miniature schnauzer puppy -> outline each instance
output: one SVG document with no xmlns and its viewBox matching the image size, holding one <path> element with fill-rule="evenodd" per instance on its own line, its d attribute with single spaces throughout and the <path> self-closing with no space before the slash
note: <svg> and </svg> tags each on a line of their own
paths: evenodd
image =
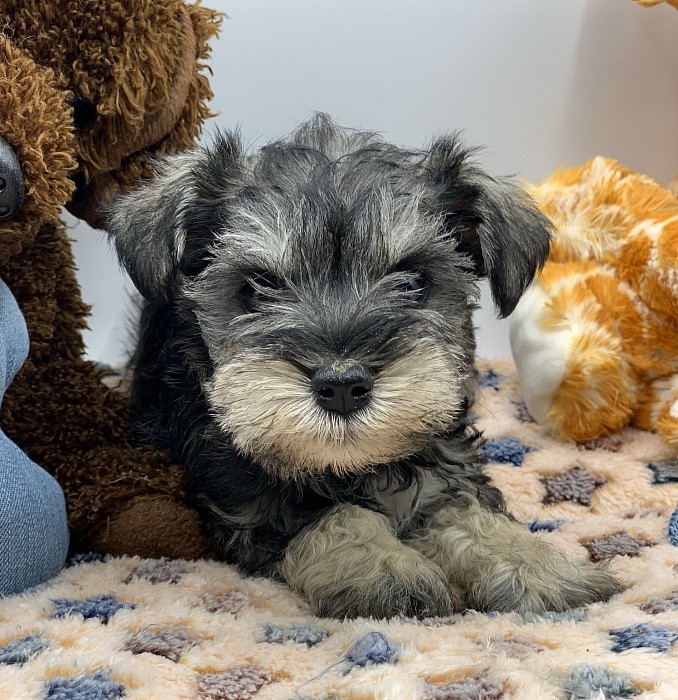
<svg viewBox="0 0 678 700">
<path fill-rule="evenodd" d="M 324 115 L 317 115 L 286 138 L 248 154 L 236 134 L 220 134 L 213 146 L 161 160 L 157 179 L 119 199 L 109 212 L 108 229 L 121 262 L 143 296 L 130 408 L 143 441 L 166 451 L 185 466 L 187 494 L 205 521 L 221 554 L 246 573 L 280 577 L 309 601 L 316 614 L 335 617 L 445 616 L 463 604 L 480 610 L 511 611 L 561 610 L 604 599 L 620 590 L 620 584 L 598 564 L 572 561 L 530 533 L 507 513 L 501 495 L 481 471 L 480 439 L 469 414 L 476 390 L 472 312 L 476 305 L 478 278 L 486 276 L 501 317 L 510 313 L 548 254 L 549 225 L 517 186 L 490 177 L 474 164 L 457 137 L 440 138 L 424 152 L 405 151 L 369 133 L 340 128 Z"/>
</svg>

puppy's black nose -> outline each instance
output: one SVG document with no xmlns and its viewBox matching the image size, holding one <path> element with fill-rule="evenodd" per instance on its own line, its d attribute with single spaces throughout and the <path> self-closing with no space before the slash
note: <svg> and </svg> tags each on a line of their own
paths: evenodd
<svg viewBox="0 0 678 700">
<path fill-rule="evenodd" d="M 323 367 L 317 370 L 311 380 L 311 386 L 318 404 L 327 410 L 346 415 L 365 406 L 370 402 L 373 385 L 373 381 L 368 371 L 360 365 L 337 362 L 330 366 Z"/>
</svg>

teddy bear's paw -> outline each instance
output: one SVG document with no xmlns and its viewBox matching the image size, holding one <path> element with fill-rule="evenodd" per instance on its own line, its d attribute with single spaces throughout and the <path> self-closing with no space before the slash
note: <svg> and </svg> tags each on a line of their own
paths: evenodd
<svg viewBox="0 0 678 700">
<path fill-rule="evenodd" d="M 85 546 L 93 551 L 115 555 L 135 555 L 143 557 L 159 558 L 163 557 L 189 559 L 206 558 L 215 558 L 215 551 L 208 539 L 197 513 L 179 499 L 159 494 L 146 494 L 130 499 L 120 511 L 109 513 L 105 523 L 91 528 Z"/>
</svg>

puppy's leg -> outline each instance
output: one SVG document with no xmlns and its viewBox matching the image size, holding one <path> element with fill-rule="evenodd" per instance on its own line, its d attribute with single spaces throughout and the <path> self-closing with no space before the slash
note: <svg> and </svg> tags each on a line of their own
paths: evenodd
<svg viewBox="0 0 678 700">
<path fill-rule="evenodd" d="M 490 511 L 472 500 L 467 507 L 456 505 L 444 506 L 433 515 L 426 530 L 421 531 L 407 543 L 440 565 L 451 584 L 462 588 L 467 606 L 481 610 L 536 612 L 547 610 L 559 611 L 606 599 L 624 589 L 622 585 L 599 565 L 584 561 L 573 561 L 504 514 Z"/>
<path fill-rule="evenodd" d="M 282 566 L 283 575 L 291 587 L 305 597 L 318 615 L 337 618 L 365 616 L 387 618 L 399 615 L 424 617 L 450 615 L 455 607 L 452 594 L 444 574 L 438 566 L 398 540 L 384 515 L 353 505 L 342 505 L 334 508 L 320 520 L 304 530 L 291 541 L 287 548 Z"/>
</svg>

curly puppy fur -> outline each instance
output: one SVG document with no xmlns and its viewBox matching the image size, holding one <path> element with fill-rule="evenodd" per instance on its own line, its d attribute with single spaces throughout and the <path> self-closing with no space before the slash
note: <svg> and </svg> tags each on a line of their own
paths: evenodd
<svg viewBox="0 0 678 700">
<path fill-rule="evenodd" d="M 447 615 L 462 601 L 482 610 L 559 610 L 603 599 L 620 590 L 616 580 L 595 564 L 570 561 L 526 531 L 506 515 L 502 497 L 480 470 L 480 437 L 468 416 L 476 390 L 472 317 L 479 278 L 486 275 L 501 316 L 509 314 L 548 254 L 549 225 L 517 187 L 489 176 L 474 164 L 457 137 L 440 138 L 425 152 L 404 151 L 370 133 L 343 129 L 319 114 L 286 138 L 248 154 L 236 134 L 219 135 L 212 147 L 160 161 L 158 179 L 119 200 L 108 213 L 109 232 L 121 261 L 143 296 L 131 405 L 142 440 L 167 451 L 186 466 L 187 489 L 225 558 L 249 573 L 283 577 L 322 616 Z"/>
</svg>

